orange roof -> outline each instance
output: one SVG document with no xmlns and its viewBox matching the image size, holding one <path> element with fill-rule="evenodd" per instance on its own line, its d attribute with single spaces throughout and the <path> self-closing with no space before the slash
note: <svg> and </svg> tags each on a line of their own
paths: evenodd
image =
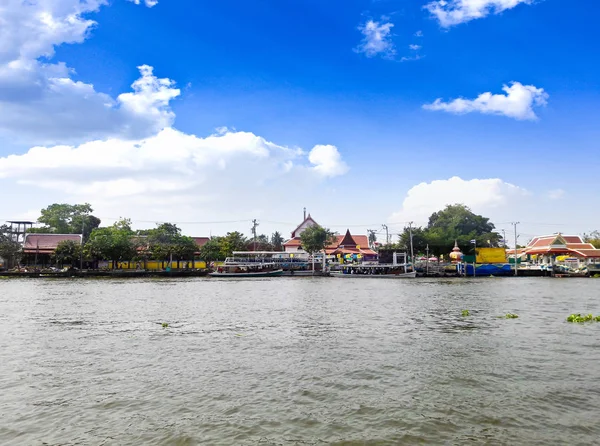
<svg viewBox="0 0 600 446">
<path fill-rule="evenodd" d="M 283 246 L 286 247 L 297 247 L 301 246 L 301 244 L 300 237 L 295 237 L 285 242 Z"/>
<path fill-rule="evenodd" d="M 585 243 L 580 236 L 565 236 L 559 233 L 558 234 L 536 237 L 532 240 L 524 250 L 525 253 L 530 255 L 543 254 L 573 254 L 582 257 L 599 257 L 600 250 L 595 249 L 593 245 L 589 243 Z"/>
<path fill-rule="evenodd" d="M 26 234 L 23 248 L 23 252 L 28 253 L 53 253 L 56 249 L 59 243 L 66 241 L 73 241 L 78 244 L 82 244 L 82 236 L 79 234 L 38 234 L 34 233 L 32 234 Z"/>
</svg>

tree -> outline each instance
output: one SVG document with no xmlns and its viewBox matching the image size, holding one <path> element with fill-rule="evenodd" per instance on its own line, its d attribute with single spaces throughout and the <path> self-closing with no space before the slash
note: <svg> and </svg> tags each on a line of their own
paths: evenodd
<svg viewBox="0 0 600 446">
<path fill-rule="evenodd" d="M 72 266 L 76 265 L 80 261 L 82 253 L 82 248 L 80 244 L 72 240 L 62 240 L 58 245 L 53 255 L 56 263 L 61 265 L 68 264 Z"/>
<path fill-rule="evenodd" d="M 271 239 L 271 245 L 274 251 L 283 251 L 283 244 L 285 240 L 284 239 L 281 234 L 277 231 L 272 234 Z"/>
<path fill-rule="evenodd" d="M 97 228 L 93 230 L 88 241 L 85 246 L 86 253 L 97 260 L 109 260 L 113 261 L 113 268 L 115 267 L 115 263 L 119 261 L 131 261 L 137 254 L 137 248 L 134 239 L 130 220 L 125 219 L 121 219 L 111 226 L 102 228 Z"/>
<path fill-rule="evenodd" d="M 427 247 L 429 242 L 425 228 L 419 227 L 412 227 L 412 237 L 413 251 L 417 254 L 421 254 L 426 253 Z M 410 252 L 410 233 L 411 231 L 409 227 L 405 227 L 403 231 L 399 236 L 397 247 L 406 250 L 406 252 Z"/>
<path fill-rule="evenodd" d="M 314 272 L 314 254 L 322 251 L 335 240 L 335 235 L 330 230 L 317 225 L 313 225 L 305 229 L 300 236 L 301 245 L 304 250 L 312 256 L 312 268 Z"/>
<path fill-rule="evenodd" d="M 600 231 L 596 230 L 595 230 L 588 234 L 584 234 L 583 238 L 584 242 L 589 243 L 591 243 L 595 248 L 600 249 Z"/>
<path fill-rule="evenodd" d="M 377 241 L 377 237 L 375 231 L 373 230 L 369 230 L 369 234 L 368 239 L 369 245 L 372 249 L 374 247 Z"/>
<path fill-rule="evenodd" d="M 6 225 L 0 225 L 0 257 L 6 261 L 6 267 L 9 268 L 18 262 L 22 249 L 21 244 L 14 240 L 11 233 L 10 227 Z"/>
<path fill-rule="evenodd" d="M 498 247 L 501 238 L 499 234 L 494 232 L 495 226 L 490 222 L 488 218 L 473 213 L 467 206 L 460 204 L 446 206 L 443 210 L 433 213 L 429 219 L 428 226 L 424 232 L 425 240 L 429 245 L 431 251 L 437 255 L 449 253 L 452 249 L 456 240 L 460 247 L 467 253 L 472 246 L 470 240 L 476 240 L 477 246 L 485 246 Z"/>
<path fill-rule="evenodd" d="M 54 203 L 41 211 L 41 215 L 38 219 L 38 222 L 46 225 L 40 228 L 33 228 L 28 232 L 39 233 L 78 234 L 83 233 L 84 240 L 87 240 L 94 229 L 99 227 L 101 220 L 92 215 L 93 209 L 89 203 L 75 205 Z"/>
<path fill-rule="evenodd" d="M 232 256 L 234 251 L 242 251 L 246 250 L 248 242 L 245 236 L 241 233 L 235 231 L 226 234 L 226 236 L 219 239 L 220 243 L 220 256 L 224 258 Z"/>
<path fill-rule="evenodd" d="M 221 256 L 221 247 L 222 243 L 221 241 L 221 237 L 213 237 L 205 244 L 200 248 L 200 258 L 206 262 L 208 262 L 220 260 L 224 260 L 226 258 Z"/>
</svg>

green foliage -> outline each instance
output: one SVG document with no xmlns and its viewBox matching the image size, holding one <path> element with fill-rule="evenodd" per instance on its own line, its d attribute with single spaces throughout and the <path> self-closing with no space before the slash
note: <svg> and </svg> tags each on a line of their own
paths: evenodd
<svg viewBox="0 0 600 446">
<path fill-rule="evenodd" d="M 321 251 L 335 240 L 335 235 L 328 229 L 317 225 L 313 225 L 305 229 L 300 236 L 301 247 L 308 253 L 312 255 Z"/>
<path fill-rule="evenodd" d="M 137 255 L 137 249 L 133 234 L 130 220 L 122 219 L 109 227 L 97 228 L 93 230 L 88 241 L 85 246 L 85 252 L 90 256 L 98 260 L 127 261 L 131 260 Z"/>
<path fill-rule="evenodd" d="M 595 248 L 600 249 L 600 231 L 596 230 L 594 231 L 593 231 L 589 234 L 584 234 L 583 237 L 584 242 L 589 243 L 591 243 Z"/>
<path fill-rule="evenodd" d="M 68 204 L 59 204 L 55 203 L 41 210 L 41 215 L 38 219 L 38 222 L 44 224 L 44 227 L 32 229 L 28 232 L 41 233 L 74 234 L 81 234 L 83 229 L 84 240 L 87 240 L 94 229 L 99 227 L 101 220 L 92 215 L 93 209 L 89 203 L 72 205 Z"/>
<path fill-rule="evenodd" d="M 599 321 L 598 317 L 594 318 L 592 314 L 588 314 L 583 316 L 579 313 L 575 314 L 572 314 L 567 317 L 567 321 L 569 322 L 578 323 L 582 323 L 595 320 L 595 321 Z"/>
<path fill-rule="evenodd" d="M 195 253 L 199 248 L 193 238 L 181 234 L 181 229 L 174 224 L 170 223 L 162 223 L 153 229 L 142 231 L 138 231 L 138 235 L 146 235 L 145 242 L 150 252 L 152 257 L 158 260 L 163 260 L 170 259 L 172 255 L 176 260 L 193 259 Z"/>
<path fill-rule="evenodd" d="M 474 239 L 479 247 L 498 247 L 501 239 L 500 235 L 494 231 L 495 227 L 487 218 L 473 213 L 468 207 L 461 204 L 449 205 L 444 209 L 432 214 L 426 227 L 412 227 L 414 253 L 424 254 L 428 244 L 430 254 L 440 255 L 450 253 L 456 241 L 464 253 L 473 252 L 473 245 L 469 242 Z M 397 246 L 402 249 L 408 249 L 410 245 L 409 227 L 405 227 L 401 234 Z"/>
<path fill-rule="evenodd" d="M 272 234 L 270 242 L 271 246 L 274 251 L 283 251 L 283 244 L 285 240 L 284 239 L 281 234 L 277 231 L 276 232 Z"/>
<path fill-rule="evenodd" d="M 10 227 L 6 225 L 0 225 L 0 256 L 7 261 L 7 265 L 17 261 L 21 253 L 21 244 L 13 240 L 10 231 Z"/>
<path fill-rule="evenodd" d="M 221 255 L 221 243 L 220 241 L 221 237 L 213 237 L 205 244 L 200 248 L 200 258 L 207 262 L 214 261 L 224 260 L 226 258 Z"/>
<path fill-rule="evenodd" d="M 53 255 L 54 258 L 57 264 L 63 265 L 67 264 L 74 265 L 80 261 L 82 253 L 82 248 L 80 244 L 72 240 L 64 240 L 59 243 Z"/>
<path fill-rule="evenodd" d="M 519 317 L 517 314 L 516 314 L 509 313 L 505 315 L 504 318 L 509 319 L 515 319 Z"/>
<path fill-rule="evenodd" d="M 470 316 L 470 311 L 468 310 L 462 310 L 462 312 L 461 313 L 463 317 L 467 317 Z"/>
<path fill-rule="evenodd" d="M 165 322 L 166 323 L 163 323 L 161 324 L 162 328 L 168 328 L 169 326 L 169 324 Z"/>
</svg>

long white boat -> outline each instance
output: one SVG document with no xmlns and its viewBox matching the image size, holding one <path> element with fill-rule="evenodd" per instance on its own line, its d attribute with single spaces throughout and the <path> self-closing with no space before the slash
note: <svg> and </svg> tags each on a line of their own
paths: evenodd
<svg viewBox="0 0 600 446">
<path fill-rule="evenodd" d="M 213 272 L 209 273 L 209 276 L 213 277 L 228 278 L 251 278 L 270 277 L 283 276 L 284 271 L 275 264 L 273 263 L 232 263 L 226 264 L 217 267 Z"/>
<path fill-rule="evenodd" d="M 408 271 L 408 268 L 406 264 L 401 265 L 385 264 L 360 264 L 356 265 L 345 265 L 338 271 L 331 271 L 331 277 L 342 278 L 359 278 L 382 279 L 408 279 L 416 277 L 416 271 Z"/>
</svg>

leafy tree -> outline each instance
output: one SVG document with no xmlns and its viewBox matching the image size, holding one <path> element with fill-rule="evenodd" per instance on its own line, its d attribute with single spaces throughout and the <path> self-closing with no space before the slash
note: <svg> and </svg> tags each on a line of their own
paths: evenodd
<svg viewBox="0 0 600 446">
<path fill-rule="evenodd" d="M 313 225 L 305 229 L 300 236 L 301 245 L 304 250 L 311 255 L 313 259 L 312 264 L 312 268 L 314 272 L 314 254 L 322 251 L 335 240 L 335 235 L 328 229 L 317 225 Z"/>
<path fill-rule="evenodd" d="M 594 231 L 593 231 L 589 234 L 584 234 L 583 239 L 586 243 L 591 243 L 595 248 L 600 249 L 600 231 L 596 230 Z"/>
<path fill-rule="evenodd" d="M 33 228 L 28 232 L 39 233 L 78 234 L 83 233 L 84 240 L 87 240 L 94 229 L 99 227 L 101 220 L 92 215 L 93 209 L 89 203 L 75 205 L 54 203 L 41 211 L 41 215 L 37 221 L 45 225 L 40 228 Z"/>
<path fill-rule="evenodd" d="M 255 242 L 253 239 L 248 240 L 247 247 L 248 250 L 261 251 L 272 251 L 273 247 L 269 239 L 266 235 L 263 234 L 258 236 L 257 237 Z"/>
<path fill-rule="evenodd" d="M 271 239 L 271 245 L 274 251 L 283 251 L 283 244 L 285 241 L 281 234 L 277 231 L 272 234 Z"/>
<path fill-rule="evenodd" d="M 97 228 L 93 230 L 88 241 L 85 246 L 86 253 L 97 260 L 113 260 L 113 269 L 117 261 L 130 261 L 137 255 L 137 251 L 130 220 L 122 219 L 109 227 Z"/>
<path fill-rule="evenodd" d="M 427 234 L 425 229 L 421 227 L 412 227 L 412 235 L 413 251 L 417 254 L 422 254 L 426 252 L 426 249 L 429 242 Z M 406 226 L 403 231 L 399 236 L 397 247 L 401 249 L 405 249 L 408 253 L 410 250 L 410 234 L 411 230 Z"/>
<path fill-rule="evenodd" d="M 82 248 L 80 244 L 72 240 L 62 240 L 58 245 L 53 255 L 56 263 L 61 265 L 68 264 L 72 266 L 76 265 L 80 261 L 82 253 Z"/>
<path fill-rule="evenodd" d="M 7 261 L 5 266 L 10 267 L 16 263 L 19 259 L 21 252 L 22 247 L 20 243 L 16 242 L 13 238 L 9 226 L 5 225 L 0 225 L 0 257 Z"/>
<path fill-rule="evenodd" d="M 368 241 L 370 247 L 373 247 L 377 241 L 377 237 L 375 232 L 373 231 L 369 231 Z"/>
<path fill-rule="evenodd" d="M 221 237 L 213 237 L 204 245 L 200 249 L 200 258 L 207 262 L 216 261 L 226 259 L 221 254 L 221 248 L 222 244 Z"/>
<path fill-rule="evenodd" d="M 490 222 L 488 218 L 473 213 L 467 206 L 460 204 L 446 206 L 443 210 L 433 213 L 429 219 L 429 223 L 424 233 L 426 242 L 428 243 L 431 251 L 437 255 L 449 253 L 453 247 L 456 239 L 463 252 L 467 252 L 472 251 L 473 245 L 469 241 L 476 240 L 478 246 L 485 246 L 498 247 L 501 238 L 499 234 L 494 232 L 495 226 Z"/>
<path fill-rule="evenodd" d="M 224 237 L 219 238 L 220 244 L 220 257 L 225 258 L 232 255 L 234 251 L 242 251 L 246 250 L 248 242 L 245 236 L 241 233 L 235 231 L 229 233 Z"/>
</svg>

